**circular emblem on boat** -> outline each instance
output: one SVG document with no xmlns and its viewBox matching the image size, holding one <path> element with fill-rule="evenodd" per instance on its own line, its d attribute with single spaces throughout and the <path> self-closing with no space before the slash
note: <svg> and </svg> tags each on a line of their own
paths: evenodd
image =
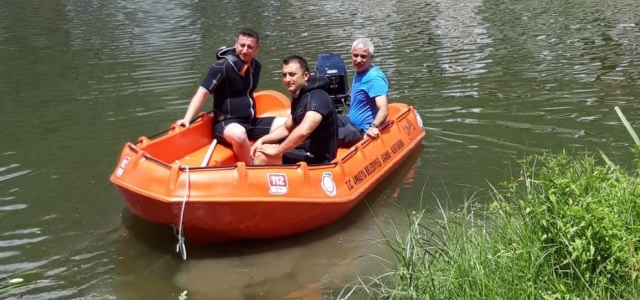
<svg viewBox="0 0 640 300">
<path fill-rule="evenodd" d="M 321 181 L 321 186 L 322 188 L 328 196 L 335 196 L 336 194 L 337 188 L 336 190 L 336 185 L 333 179 L 332 173 L 328 172 L 324 172 Z"/>
</svg>

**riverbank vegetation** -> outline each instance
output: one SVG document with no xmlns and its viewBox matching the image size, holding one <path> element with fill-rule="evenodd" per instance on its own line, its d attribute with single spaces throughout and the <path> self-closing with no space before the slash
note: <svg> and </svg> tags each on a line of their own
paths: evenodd
<svg viewBox="0 0 640 300">
<path fill-rule="evenodd" d="M 535 155 L 519 161 L 517 176 L 501 186 L 489 185 L 490 201 L 480 204 L 472 199 L 461 210 L 450 212 L 440 209 L 441 217 L 436 220 L 426 217 L 425 212 L 408 213 L 410 224 L 408 233 L 398 231 L 393 224 L 381 227 L 387 234 L 379 243 L 392 254 L 393 260 L 377 259 L 389 269 L 383 275 L 367 276 L 361 274 L 358 281 L 344 289 L 338 298 L 347 299 L 364 294 L 367 299 L 640 299 L 640 179 L 638 175 L 640 164 L 640 141 L 619 111 L 621 118 L 637 144 L 632 150 L 635 159 L 626 166 L 613 164 L 603 153 L 576 153 L 566 152 Z"/>
</svg>

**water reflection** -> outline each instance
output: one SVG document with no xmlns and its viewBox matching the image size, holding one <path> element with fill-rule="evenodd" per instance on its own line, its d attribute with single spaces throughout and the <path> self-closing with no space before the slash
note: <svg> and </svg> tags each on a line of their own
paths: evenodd
<svg viewBox="0 0 640 300">
<path fill-rule="evenodd" d="M 165 294 L 187 290 L 191 299 L 322 299 L 326 291 L 340 288 L 353 279 L 358 268 L 366 267 L 358 257 L 379 249 L 371 249 L 370 242 L 381 237 L 375 219 L 386 219 L 389 212 L 394 210 L 394 203 L 402 186 L 411 185 L 421 156 L 422 147 L 418 147 L 398 170 L 394 171 L 384 183 L 379 186 L 349 213 L 337 222 L 314 231 L 283 239 L 232 242 L 208 246 L 187 245 L 188 260 L 180 263 L 178 254 L 174 253 L 176 240 L 171 230 L 166 226 L 151 224 L 141 220 L 126 210 L 122 219 L 133 237 L 120 240 L 119 269 L 126 278 L 138 278 L 137 274 L 149 274 L 149 269 L 178 268 L 172 280 L 176 286 L 162 288 Z M 117 282 L 123 294 L 128 295 L 141 287 L 126 279 Z M 140 247 L 140 242 L 157 252 L 148 257 L 149 252 Z M 171 272 L 163 271 L 157 277 L 170 276 Z M 152 291 L 146 290 L 136 292 L 142 294 Z"/>
<path fill-rule="evenodd" d="M 192 63 L 202 40 L 201 26 L 192 20 L 192 8 L 196 1 L 138 1 L 94 3 L 69 0 L 67 14 L 71 21 L 72 47 L 80 51 L 91 51 L 88 63 L 99 69 L 106 68 L 111 70 L 84 78 L 86 84 L 94 90 L 104 92 L 81 96 L 86 100 L 103 101 L 108 97 L 120 97 L 136 92 L 155 94 L 193 85 L 198 79 L 192 71 Z M 164 112 L 168 102 L 184 101 L 187 95 L 168 92 L 161 96 L 163 104 L 152 98 L 129 109 L 131 117 L 137 117 Z M 115 121 L 123 118 L 111 110 L 109 119 Z"/>
<path fill-rule="evenodd" d="M 33 170 L 22 170 L 7 174 L 2 174 L 2 172 L 11 168 L 19 167 L 19 165 L 17 164 L 12 164 L 4 167 L 0 167 L 0 182 L 3 181 L 19 176 L 27 174 L 31 172 Z"/>
<path fill-rule="evenodd" d="M 450 80 L 451 87 L 443 91 L 443 96 L 470 96 L 477 97 L 481 86 L 479 81 L 467 81 L 487 72 L 486 65 L 493 61 L 487 57 L 493 50 L 492 44 L 493 40 L 489 35 L 487 29 L 488 25 L 484 21 L 478 10 L 482 8 L 482 1 L 460 1 L 439 0 L 434 2 L 434 9 L 439 11 L 432 20 L 431 24 L 438 38 L 439 47 L 437 51 L 439 57 L 438 62 L 443 71 L 443 77 L 461 77 L 457 80 Z"/>
<path fill-rule="evenodd" d="M 42 236 L 39 228 L 22 229 L 18 229 L 14 226 L 12 221 L 16 218 L 18 213 L 28 207 L 24 200 L 17 196 L 18 189 L 10 185 L 11 181 L 19 177 L 29 173 L 33 170 L 26 170 L 18 164 L 14 163 L 4 166 L 0 166 L 0 192 L 2 193 L 0 197 L 0 217 L 4 225 L 2 231 L 0 231 L 0 276 L 32 269 L 41 266 L 44 262 L 29 262 L 16 258 L 22 253 L 21 248 L 34 246 L 48 237 Z M 0 156 L 0 164 L 4 162 L 7 157 L 11 157 L 6 155 Z"/>
</svg>

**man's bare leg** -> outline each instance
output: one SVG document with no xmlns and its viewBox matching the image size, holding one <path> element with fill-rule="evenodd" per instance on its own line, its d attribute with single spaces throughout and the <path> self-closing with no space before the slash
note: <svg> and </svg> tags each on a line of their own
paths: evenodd
<svg viewBox="0 0 640 300">
<path fill-rule="evenodd" d="M 237 156 L 238 160 L 243 162 L 247 165 L 253 164 L 253 160 L 250 154 L 250 147 L 245 128 L 239 124 L 231 123 L 224 130 L 224 136 L 227 141 L 231 144 L 235 154 Z"/>
</svg>

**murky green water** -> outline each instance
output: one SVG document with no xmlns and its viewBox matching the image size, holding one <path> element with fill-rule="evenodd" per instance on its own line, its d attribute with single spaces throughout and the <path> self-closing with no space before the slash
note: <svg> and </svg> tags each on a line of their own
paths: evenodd
<svg viewBox="0 0 640 300">
<path fill-rule="evenodd" d="M 3 0 L 0 7 L 0 276 L 37 269 L 27 277 L 40 283 L 20 292 L 27 299 L 177 299 L 180 292 L 189 290 L 189 299 L 319 299 L 354 278 L 354 274 L 376 270 L 368 260 L 347 260 L 377 251 L 362 240 L 379 236 L 374 217 L 401 222 L 404 214 L 394 203 L 413 209 L 423 205 L 435 206 L 435 198 L 457 205 L 477 187 L 487 187 L 486 180 L 497 183 L 507 177 L 511 159 L 546 150 L 601 150 L 624 164 L 631 140 L 612 108 L 619 105 L 631 123 L 638 124 L 640 88 L 640 2 L 628 0 L 613 1 L 501 1 L 493 0 L 369 1 L 360 6 L 347 1 L 197 1 L 193 0 L 65 1 Z M 108 180 L 124 142 L 164 130 L 181 116 L 219 46 L 232 44 L 238 30 L 247 25 L 262 33 L 259 57 L 265 66 L 259 88 L 284 91 L 279 80 L 281 58 L 294 52 L 313 60 L 321 53 L 336 52 L 346 58 L 353 39 L 368 35 L 376 45 L 376 63 L 389 75 L 392 101 L 408 102 L 420 110 L 428 130 L 423 147 L 386 181 L 366 198 L 372 209 L 363 203 L 339 222 L 314 232 L 282 240 L 238 243 L 205 247 L 188 247 L 189 259 L 183 263 L 173 251 L 176 241 L 170 229 L 143 222 L 128 211 Z"/>
</svg>

